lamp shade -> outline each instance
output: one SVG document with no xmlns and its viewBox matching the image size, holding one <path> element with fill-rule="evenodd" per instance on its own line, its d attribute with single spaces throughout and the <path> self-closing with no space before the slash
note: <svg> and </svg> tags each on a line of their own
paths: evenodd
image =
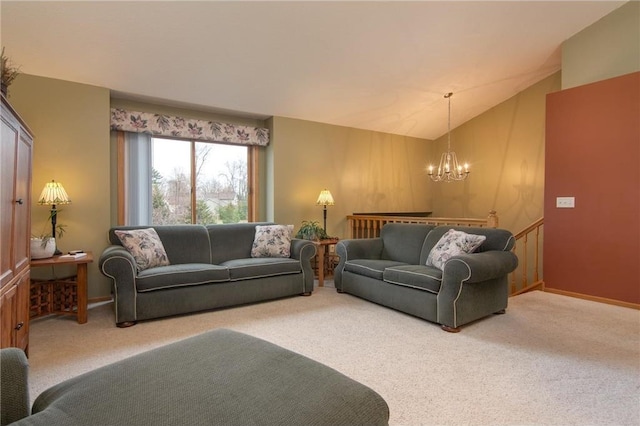
<svg viewBox="0 0 640 426">
<path fill-rule="evenodd" d="M 329 190 L 325 189 L 320 192 L 320 193 L 318 198 L 316 202 L 317 205 L 321 205 L 325 206 L 330 205 L 335 205 L 334 200 Z"/>
<path fill-rule="evenodd" d="M 53 180 L 46 184 L 38 200 L 38 204 L 43 205 L 48 205 L 67 204 L 72 203 L 68 196 L 65 190 L 61 184 Z"/>
</svg>

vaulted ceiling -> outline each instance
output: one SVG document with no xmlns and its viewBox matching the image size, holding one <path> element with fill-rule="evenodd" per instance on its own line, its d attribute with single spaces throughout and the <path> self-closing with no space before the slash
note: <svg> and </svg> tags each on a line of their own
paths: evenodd
<svg viewBox="0 0 640 426">
<path fill-rule="evenodd" d="M 201 1 L 101 1 L 39 2 L 3 0 L 1 4 L 1 37 L 7 53 L 24 73 L 105 87 L 120 96 L 212 111 L 227 112 L 258 118 L 281 116 L 430 139 L 443 135 L 447 128 L 447 104 L 443 94 L 452 91 L 452 127 L 469 120 L 560 69 L 560 49 L 562 42 L 625 3 L 621 1 L 415 1 L 411 2 Z"/>
</svg>

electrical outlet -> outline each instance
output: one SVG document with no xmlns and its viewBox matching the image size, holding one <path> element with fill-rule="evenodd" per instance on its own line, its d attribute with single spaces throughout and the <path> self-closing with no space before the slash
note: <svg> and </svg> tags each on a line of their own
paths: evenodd
<svg viewBox="0 0 640 426">
<path fill-rule="evenodd" d="M 557 197 L 556 200 L 556 207 L 559 208 L 575 208 L 575 197 Z"/>
</svg>

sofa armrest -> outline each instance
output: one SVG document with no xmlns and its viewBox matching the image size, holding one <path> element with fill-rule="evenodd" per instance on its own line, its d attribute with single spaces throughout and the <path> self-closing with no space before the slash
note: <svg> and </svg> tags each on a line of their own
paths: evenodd
<svg viewBox="0 0 640 426">
<path fill-rule="evenodd" d="M 334 271 L 334 282 L 337 290 L 342 292 L 342 275 L 346 261 L 356 259 L 381 259 L 383 248 L 383 242 L 381 238 L 371 238 L 369 239 L 349 239 L 339 241 L 336 245 L 336 253 L 339 258 L 339 262 Z"/>
<path fill-rule="evenodd" d="M 311 259 L 313 259 L 316 254 L 316 246 L 311 241 L 302 239 L 292 238 L 291 243 L 291 259 L 299 259 L 304 275 L 304 283 L 305 293 L 312 293 L 314 288 L 314 271 L 311 265 Z"/>
<path fill-rule="evenodd" d="M 137 267 L 134 258 L 123 246 L 113 245 L 106 248 L 101 255 L 99 261 L 99 267 L 101 272 L 106 276 L 112 279 L 112 286 L 114 301 L 116 321 L 117 324 L 133 321 L 137 321 L 136 306 L 136 285 Z"/>
<path fill-rule="evenodd" d="M 0 425 L 4 426 L 21 419 L 30 416 L 28 380 L 28 362 L 25 354 L 21 349 L 15 348 L 5 348 L 0 351 L 0 400 L 1 414 Z"/>
</svg>

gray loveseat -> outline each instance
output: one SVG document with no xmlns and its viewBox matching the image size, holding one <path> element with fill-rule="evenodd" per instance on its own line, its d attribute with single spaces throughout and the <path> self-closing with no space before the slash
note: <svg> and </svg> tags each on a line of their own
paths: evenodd
<svg viewBox="0 0 640 426">
<path fill-rule="evenodd" d="M 518 259 L 511 250 L 515 243 L 513 235 L 505 229 L 457 227 L 391 223 L 383 226 L 379 238 L 343 240 L 337 244 L 336 251 L 340 259 L 334 278 L 338 292 L 351 294 L 376 303 L 440 324 L 444 330 L 455 332 L 463 325 L 495 313 L 504 313 L 507 306 L 508 292 L 508 274 L 517 268 Z M 454 256 L 444 263 L 443 270 L 427 265 L 428 254 L 450 228 L 487 238 L 473 253 Z"/>
<path fill-rule="evenodd" d="M 151 228 L 143 226 L 116 227 L 109 230 L 108 237 L 111 245 L 104 250 L 99 261 L 99 267 L 103 274 L 112 279 L 116 324 L 120 327 L 130 326 L 138 321 L 262 301 L 296 295 L 309 295 L 313 292 L 314 278 L 311 261 L 316 251 L 314 244 L 307 240 L 291 239 L 290 257 L 252 257 L 251 252 L 257 225 L 273 225 L 269 223 L 238 223 L 240 224 L 153 226 L 164 247 L 169 264 L 139 271 L 133 256 L 122 244 L 115 231 Z"/>
<path fill-rule="evenodd" d="M 229 330 L 218 329 L 142 353 L 72 378 L 43 391 L 30 409 L 27 377 L 29 365 L 23 351 L 14 347 L 0 350 L 1 424 L 64 426 L 120 425 L 124 426 L 167 425 L 388 425 L 389 407 L 383 398 L 373 390 L 327 366 L 261 339 Z"/>
</svg>

